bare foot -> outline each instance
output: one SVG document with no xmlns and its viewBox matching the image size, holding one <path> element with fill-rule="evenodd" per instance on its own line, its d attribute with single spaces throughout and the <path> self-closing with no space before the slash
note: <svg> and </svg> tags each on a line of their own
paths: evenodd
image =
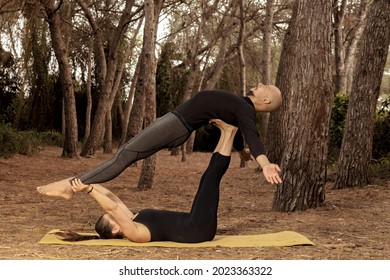
<svg viewBox="0 0 390 280">
<path fill-rule="evenodd" d="M 223 121 L 219 119 L 211 119 L 210 122 L 220 129 L 227 131 L 231 130 L 229 131 L 235 132 L 239 129 L 238 128 L 232 125 L 228 124 Z"/>
<path fill-rule="evenodd" d="M 68 178 L 63 180 L 48 184 L 48 185 L 37 187 L 37 191 L 41 194 L 49 196 L 62 197 L 66 199 L 70 199 L 73 197 L 74 193 L 72 189 L 71 190 L 71 185 L 69 181 L 72 178 Z"/>
</svg>

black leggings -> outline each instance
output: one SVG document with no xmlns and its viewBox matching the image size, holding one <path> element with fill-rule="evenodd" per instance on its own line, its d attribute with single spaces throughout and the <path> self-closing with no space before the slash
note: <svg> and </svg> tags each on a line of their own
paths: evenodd
<svg viewBox="0 0 390 280">
<path fill-rule="evenodd" d="M 123 172 L 128 166 L 137 161 L 146 158 L 163 149 L 177 147 L 184 143 L 189 137 L 192 131 L 188 129 L 186 125 L 179 117 L 172 113 L 168 113 L 158 119 L 122 146 L 118 151 L 113 158 L 99 165 L 86 173 L 76 176 L 79 179 L 85 184 L 102 183 L 113 179 Z"/>
<path fill-rule="evenodd" d="M 203 174 L 190 212 L 179 212 L 163 210 L 147 209 L 140 211 L 134 219 L 134 221 L 145 225 L 149 230 L 151 234 L 151 241 L 171 241 L 187 243 L 194 243 L 212 240 L 215 236 L 217 227 L 217 213 L 219 201 L 219 188 L 220 182 L 230 163 L 230 156 L 224 156 L 218 153 L 214 153 L 206 170 Z"/>
</svg>

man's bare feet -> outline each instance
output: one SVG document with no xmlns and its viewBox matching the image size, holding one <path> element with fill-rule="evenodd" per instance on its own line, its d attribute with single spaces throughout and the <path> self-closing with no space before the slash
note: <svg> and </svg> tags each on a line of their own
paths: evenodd
<svg viewBox="0 0 390 280">
<path fill-rule="evenodd" d="M 66 199 L 70 199 L 73 197 L 74 193 L 72 189 L 71 190 L 70 178 L 63 180 L 48 184 L 48 185 L 37 187 L 37 191 L 41 194 L 49 196 L 62 197 Z"/>
</svg>

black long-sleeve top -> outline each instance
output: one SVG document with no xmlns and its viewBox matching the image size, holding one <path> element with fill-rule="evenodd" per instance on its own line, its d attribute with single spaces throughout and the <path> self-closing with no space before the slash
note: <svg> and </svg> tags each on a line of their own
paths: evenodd
<svg viewBox="0 0 390 280">
<path fill-rule="evenodd" d="M 229 124 L 238 127 L 241 133 L 237 133 L 234 142 L 234 148 L 239 151 L 243 149 L 244 147 L 242 136 L 244 137 L 254 158 L 264 153 L 264 149 L 260 140 L 260 136 L 256 124 L 256 110 L 250 98 L 239 96 L 233 93 L 221 90 L 205 90 L 198 93 L 190 99 L 180 105 L 175 109 L 174 113 L 178 113 L 190 128 L 195 130 L 204 125 L 208 124 L 210 119 L 220 119 Z"/>
</svg>

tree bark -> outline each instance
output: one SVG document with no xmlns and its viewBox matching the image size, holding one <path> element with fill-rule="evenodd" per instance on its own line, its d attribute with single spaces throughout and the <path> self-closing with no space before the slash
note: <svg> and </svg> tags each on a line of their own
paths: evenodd
<svg viewBox="0 0 390 280">
<path fill-rule="evenodd" d="M 264 25 L 264 37 L 262 53 L 262 83 L 265 84 L 270 84 L 271 82 L 271 61 L 272 31 L 274 10 L 274 0 L 267 0 L 266 7 L 266 13 Z"/>
<path fill-rule="evenodd" d="M 131 84 L 128 97 L 127 98 L 123 114 L 121 121 L 121 130 L 122 132 L 120 141 L 119 146 L 123 145 L 126 141 L 126 137 L 128 128 L 130 114 L 132 106 L 132 102 L 134 95 L 138 78 L 138 76 L 140 69 L 140 58 L 138 57 L 136 65 L 134 74 L 131 80 Z M 139 22 L 134 32 L 134 34 L 130 42 L 126 51 L 125 58 L 129 56 L 129 58 L 133 56 L 133 52 L 143 20 L 139 20 Z M 120 81 L 119 76 L 122 77 L 122 73 L 125 67 L 125 63 L 123 61 L 120 67 L 121 74 L 117 76 L 115 87 L 117 92 L 119 87 Z"/>
<path fill-rule="evenodd" d="M 298 5 L 295 3 L 291 16 L 288 28 L 284 37 L 276 79 L 275 85 L 279 88 L 283 96 L 281 109 L 270 114 L 267 129 L 267 139 L 272 139 L 272 141 L 266 141 L 265 146 L 267 155 L 270 161 L 279 164 L 281 163 L 282 156 L 284 152 L 285 140 L 287 131 L 283 128 L 290 126 L 286 123 L 288 110 L 291 110 L 288 103 L 291 95 L 296 91 L 293 87 L 297 84 L 298 80 L 295 80 L 295 69 L 297 66 L 298 61 L 297 57 L 299 52 L 297 23 L 298 13 Z"/>
<path fill-rule="evenodd" d="M 122 125 L 122 134 L 120 143 L 120 147 L 122 145 L 136 134 L 133 129 L 133 132 L 129 132 L 130 119 L 133 120 L 131 117 L 134 107 L 136 103 L 133 99 L 137 99 L 136 95 L 135 95 L 137 87 L 137 85 L 139 77 L 140 69 L 141 57 L 139 57 L 137 63 L 135 71 L 133 76 L 131 80 L 131 85 L 128 98 L 127 98 L 125 107 L 124 112 L 124 117 Z M 137 132 L 138 133 L 139 129 Z"/>
<path fill-rule="evenodd" d="M 333 3 L 334 32 L 335 60 L 335 70 L 334 87 L 336 93 L 346 93 L 345 83 L 342 82 L 345 81 L 345 63 L 344 40 L 344 34 L 343 29 L 345 12 L 347 0 L 342 0 L 339 7 L 339 0 L 334 0 Z"/>
<path fill-rule="evenodd" d="M 90 134 L 91 126 L 92 100 L 92 95 L 91 91 L 92 81 L 92 66 L 93 40 L 91 39 L 90 38 L 88 50 L 87 73 L 86 91 L 87 101 L 87 105 L 85 115 L 86 118 L 84 135 L 83 139 L 83 143 L 87 140 Z"/>
<path fill-rule="evenodd" d="M 205 79 L 205 89 L 211 89 L 215 87 L 223 71 L 223 67 L 225 63 L 228 48 L 228 44 L 229 36 L 233 33 L 234 28 L 237 24 L 236 17 L 237 11 L 239 10 L 239 6 L 237 4 L 233 4 L 233 0 L 231 6 L 231 11 L 227 11 L 222 20 L 221 27 L 220 35 L 221 41 L 219 45 L 218 55 L 217 56 L 216 61 L 211 70 Z M 237 46 L 235 46 L 235 52 L 237 55 Z"/>
<path fill-rule="evenodd" d="M 325 198 L 324 190 L 326 175 L 327 151 L 327 142 L 330 116 L 333 98 L 331 63 L 331 20 L 332 0 L 304 0 L 295 2 L 294 13 L 289 28 L 291 34 L 287 37 L 294 46 L 282 51 L 289 51 L 283 59 L 289 58 L 293 64 L 289 65 L 292 79 L 287 82 L 289 90 L 283 93 L 289 96 L 287 103 L 283 126 L 286 135 L 281 166 L 283 183 L 277 186 L 273 203 L 273 210 L 287 212 L 305 210 L 323 205 Z"/>
<path fill-rule="evenodd" d="M 244 0 L 240 0 L 239 3 L 239 12 L 240 26 L 238 40 L 237 44 L 238 54 L 238 58 L 240 70 L 240 94 L 243 96 L 247 95 L 246 94 L 247 87 L 246 68 L 246 63 L 244 51 L 244 47 L 245 27 L 245 7 L 246 1 Z M 246 166 L 246 161 L 242 159 L 240 159 L 240 165 L 238 165 L 242 168 Z"/>
<path fill-rule="evenodd" d="M 145 64 L 144 60 L 145 60 L 143 52 L 145 51 L 142 49 L 137 67 L 139 67 L 139 71 L 137 79 L 135 84 L 134 95 L 134 99 L 132 107 L 130 113 L 129 121 L 127 131 L 126 142 L 132 138 L 139 133 L 143 126 L 143 122 L 145 109 L 145 96 L 143 91 L 144 83 L 145 83 L 144 78 L 144 67 L 140 67 Z"/>
<path fill-rule="evenodd" d="M 155 55 L 155 48 L 157 33 L 158 18 L 161 11 L 164 0 L 145 0 L 144 8 L 145 14 L 144 41 L 143 49 L 144 49 L 144 73 L 145 113 L 144 121 L 145 127 L 149 126 L 156 118 L 156 69 L 157 65 Z M 153 155 L 143 160 L 141 173 L 138 185 L 138 189 L 143 190 L 152 188 L 154 179 L 156 159 L 157 155 Z"/>
<path fill-rule="evenodd" d="M 70 37 L 68 30 L 62 30 L 63 23 L 61 22 L 61 18 L 59 14 L 59 7 L 55 7 L 55 0 L 49 0 L 45 1 L 41 1 L 45 8 L 48 19 L 52 43 L 53 49 L 58 62 L 60 82 L 63 95 L 64 121 L 65 122 L 63 148 L 62 156 L 67 157 L 77 157 L 77 145 L 78 139 L 77 124 L 76 107 L 71 69 L 69 63 L 69 59 L 68 42 L 66 38 Z"/>
<path fill-rule="evenodd" d="M 274 9 L 274 0 L 267 0 L 266 7 L 266 13 L 264 25 L 264 35 L 263 46 L 262 63 L 261 68 L 262 66 L 262 83 L 266 85 L 271 83 L 271 64 L 272 36 L 272 32 Z M 261 112 L 261 126 L 262 140 L 264 144 L 268 142 L 267 139 L 267 131 L 269 120 L 269 112 Z"/>
<path fill-rule="evenodd" d="M 352 82 L 356 61 L 355 56 L 356 58 L 356 53 L 357 45 L 361 38 L 364 27 L 365 27 L 366 21 L 367 11 L 369 10 L 372 0 L 361 0 L 361 3 L 359 13 L 359 17 L 358 24 L 351 33 L 353 33 L 349 36 L 351 39 L 345 50 L 345 74 L 344 79 L 341 84 L 342 87 L 345 87 L 345 92 L 349 93 L 351 92 Z"/>
<path fill-rule="evenodd" d="M 364 186 L 370 182 L 369 173 L 369 167 L 372 154 L 373 134 L 377 101 L 380 93 L 380 87 L 387 57 L 390 40 L 390 2 L 387 0 L 374 0 L 367 16 L 367 22 L 363 32 L 357 56 L 357 63 L 350 96 L 344 135 L 339 160 L 335 185 L 334 188 L 355 187 L 359 187 Z"/>
<path fill-rule="evenodd" d="M 111 154 L 113 152 L 112 139 L 112 113 L 110 109 L 109 113 L 108 111 L 105 118 L 104 135 L 103 149 L 103 153 L 107 154 Z"/>
<path fill-rule="evenodd" d="M 127 1 L 118 23 L 112 34 L 109 35 L 108 44 L 108 55 L 106 56 L 102 32 L 89 9 L 87 5 L 82 0 L 77 0 L 78 4 L 79 4 L 88 20 L 95 35 L 95 40 L 97 47 L 97 52 L 100 70 L 99 81 L 101 91 L 89 137 L 82 147 L 81 156 L 93 156 L 96 150 L 101 143 L 103 137 L 106 114 L 110 113 L 115 97 L 116 92 L 114 92 L 115 80 L 115 76 L 117 72 L 118 64 L 118 53 L 120 44 L 123 40 L 124 33 L 132 16 L 133 16 L 131 12 L 134 2 L 135 1 Z"/>
<path fill-rule="evenodd" d="M 339 0 L 333 0 L 334 36 L 334 48 L 335 66 L 334 85 L 336 93 L 349 94 L 351 87 L 351 77 L 353 74 L 354 64 L 356 53 L 356 47 L 357 43 L 360 39 L 363 28 L 364 28 L 366 15 L 369 5 L 366 0 L 362 0 L 358 9 L 352 15 L 357 18 L 357 22 L 355 26 L 346 27 L 346 13 L 348 9 L 346 0 L 342 0 L 339 5 Z M 353 16 L 349 15 L 350 19 Z"/>
</svg>

